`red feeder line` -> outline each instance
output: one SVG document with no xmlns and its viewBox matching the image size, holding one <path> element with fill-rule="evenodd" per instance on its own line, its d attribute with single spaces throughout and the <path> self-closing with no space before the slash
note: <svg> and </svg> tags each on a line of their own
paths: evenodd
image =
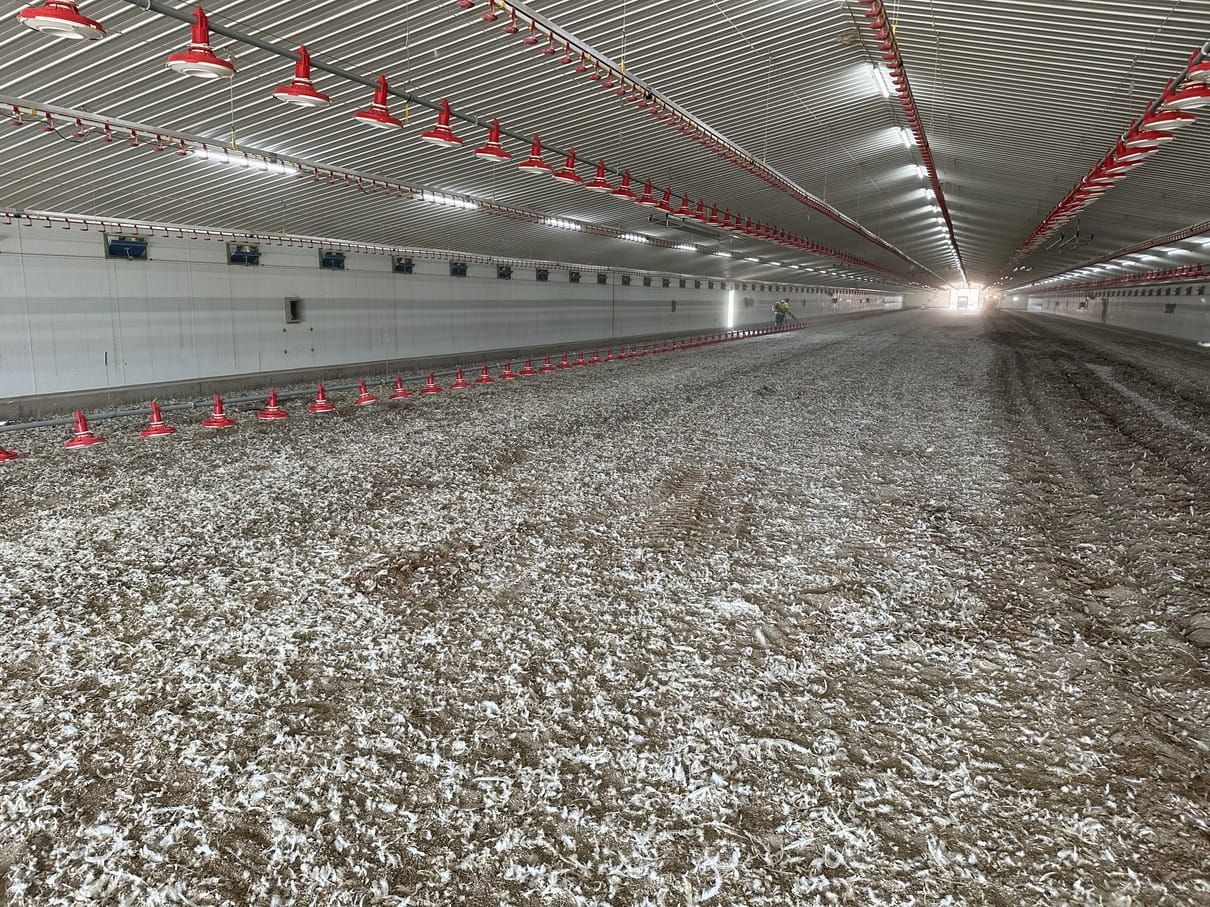
<svg viewBox="0 0 1210 907">
<path fill-rule="evenodd" d="M 353 405 L 357 407 L 363 407 L 372 405 L 378 402 L 378 397 L 371 393 L 368 389 L 365 380 L 360 379 L 358 389 L 359 393 Z"/>
<path fill-rule="evenodd" d="M 1158 271 L 1142 272 L 1135 274 L 1095 281 L 1061 284 L 1050 287 L 1034 287 L 1038 293 L 1059 292 L 1066 290 L 1110 288 L 1158 282 L 1204 279 L 1208 275 L 1202 264 Z"/>
<path fill-rule="evenodd" d="M 240 152 L 245 159 L 254 162 L 261 160 L 279 164 L 286 163 L 297 167 L 299 175 L 311 174 L 312 181 L 323 179 L 330 185 L 340 185 L 362 192 L 382 192 L 389 196 L 423 198 L 424 189 L 384 179 L 370 178 L 350 171 L 293 161 L 284 161 L 274 155 L 246 149 Z M 908 280 L 905 276 L 869 261 L 769 226 L 749 224 L 747 231 L 723 220 L 718 226 L 740 230 L 753 236 L 791 248 L 827 257 L 846 264 L 885 274 L 899 280 Z M 478 211 L 522 222 L 545 224 L 551 219 L 546 215 L 485 200 L 475 199 Z M 585 221 L 573 221 L 582 233 L 620 240 L 628 231 Z M 159 137 L 167 136 L 185 150 L 199 149 L 211 155 L 219 151 L 192 137 L 160 132 Z M 678 243 L 655 237 L 645 237 L 647 244 L 657 248 L 675 248 Z M 111 130 L 111 124 L 81 112 L 82 120 Z M 684 201 L 679 210 L 672 205 L 670 188 L 667 192 L 668 212 L 684 214 Z M 621 198 L 628 198 L 634 194 L 627 189 L 612 193 Z M 137 141 L 139 129 L 129 129 Z M 640 204 L 648 204 L 646 193 Z M 231 152 L 224 147 L 223 154 L 229 156 Z M 624 176 L 623 187 L 628 187 L 628 181 Z M 138 147 L 133 141 L 130 147 Z"/>
<path fill-rule="evenodd" d="M 920 266 L 903 252 L 841 212 L 809 194 L 737 146 L 717 135 L 671 105 L 648 88 L 623 75 L 614 65 L 584 48 L 577 47 L 578 58 L 573 55 L 570 40 L 564 40 L 564 54 L 556 60 L 561 65 L 576 63 L 575 70 L 577 74 L 589 73 L 589 79 L 612 91 L 619 97 L 649 111 L 655 117 L 718 156 L 740 167 L 777 189 L 912 266 Z M 553 27 L 544 23 L 538 23 L 549 30 L 548 48 L 553 48 L 555 43 Z M 529 17 L 532 25 L 539 22 L 536 18 Z M 627 78 L 632 90 L 625 91 Z M 553 57 L 553 53 L 544 53 L 547 57 Z"/>
<path fill-rule="evenodd" d="M 150 407 L 149 426 L 140 432 L 140 436 L 145 439 L 153 439 L 167 437 L 176 434 L 177 429 L 165 422 L 158 402 L 152 400 Z"/>
<path fill-rule="evenodd" d="M 1193 237 L 1210 233 L 1210 221 L 1205 221 L 1165 235 L 1133 244 L 1097 258 L 1085 261 L 1077 265 L 1065 268 L 1033 281 L 1029 285 L 1036 285 L 1042 281 L 1052 279 L 1080 269 L 1108 263 L 1133 254 L 1182 241 Z"/>
<path fill-rule="evenodd" d="M 407 390 L 403 383 L 402 375 L 396 375 L 393 392 L 390 396 L 390 400 L 404 400 L 413 396 L 411 391 Z"/>
<path fill-rule="evenodd" d="M 1196 116 L 1189 112 L 1210 104 L 1210 90 L 1205 83 L 1210 77 L 1210 63 L 1200 48 L 1192 54 L 1185 70 L 1167 83 L 1161 95 L 1149 103 L 1140 118 L 1132 121 L 1110 150 L 1043 219 L 1026 240 L 1012 255 L 1001 271 L 1002 278 L 1026 255 L 1036 249 L 1044 240 L 1107 192 L 1132 171 L 1174 138 L 1174 132 L 1196 122 Z"/>
<path fill-rule="evenodd" d="M 107 439 L 97 435 L 90 429 L 86 416 L 81 410 L 75 410 L 74 415 L 74 432 L 72 438 L 65 442 L 64 447 L 68 449 L 83 449 L 100 444 L 107 443 Z"/>
</svg>

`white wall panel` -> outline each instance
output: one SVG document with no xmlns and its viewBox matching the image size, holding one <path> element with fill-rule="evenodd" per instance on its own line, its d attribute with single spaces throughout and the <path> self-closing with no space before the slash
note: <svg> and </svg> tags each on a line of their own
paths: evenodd
<svg viewBox="0 0 1210 907">
<path fill-rule="evenodd" d="M 607 285 L 597 285 L 597 271 L 583 270 L 581 284 L 570 284 L 567 270 L 551 269 L 549 282 L 538 283 L 531 268 L 516 267 L 511 281 L 497 279 L 494 265 L 471 263 L 467 279 L 450 278 L 447 261 L 418 259 L 414 275 L 394 275 L 385 256 L 348 253 L 345 272 L 320 270 L 316 249 L 262 244 L 261 267 L 228 266 L 225 242 L 186 238 L 152 236 L 149 261 L 106 260 L 101 233 L 27 228 L 0 236 L 0 398 L 4 398 L 390 360 L 725 328 L 728 289 L 736 289 L 736 327 L 770 323 L 770 303 L 789 294 L 796 316 L 882 308 L 878 298 L 833 305 L 826 291 L 785 293 L 770 285 L 730 283 L 680 288 L 674 276 L 666 289 L 658 276 L 648 288 L 638 275 L 625 287 L 618 272 L 609 272 Z M 292 295 L 304 299 L 304 322 L 287 325 L 284 300 Z"/>
<path fill-rule="evenodd" d="M 1175 286 L 1150 286 L 1120 291 L 1116 290 L 1095 292 L 1085 291 L 1027 296 L 1021 293 L 1011 307 L 1024 309 L 1031 306 L 1042 313 L 1200 342 L 1210 342 L 1210 303 L 1205 284 Z"/>
</svg>

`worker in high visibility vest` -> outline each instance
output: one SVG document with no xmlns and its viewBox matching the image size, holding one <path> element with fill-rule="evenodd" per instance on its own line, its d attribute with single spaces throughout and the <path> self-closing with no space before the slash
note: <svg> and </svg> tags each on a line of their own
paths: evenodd
<svg viewBox="0 0 1210 907">
<path fill-rule="evenodd" d="M 775 317 L 775 324 L 780 327 L 784 325 L 787 316 L 790 312 L 790 300 L 788 298 L 780 300 L 773 305 L 772 310 Z"/>
</svg>

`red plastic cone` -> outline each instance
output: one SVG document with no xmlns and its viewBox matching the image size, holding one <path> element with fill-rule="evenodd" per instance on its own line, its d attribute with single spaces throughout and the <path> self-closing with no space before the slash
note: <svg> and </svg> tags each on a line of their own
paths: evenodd
<svg viewBox="0 0 1210 907">
<path fill-rule="evenodd" d="M 17 459 L 21 456 L 17 452 L 8 450 L 0 446 L 0 462 L 5 462 Z"/>
<path fill-rule="evenodd" d="M 584 367 L 587 365 L 587 361 L 585 359 L 585 354 L 581 351 L 577 353 L 577 358 L 574 364 L 576 368 L 577 367 Z"/>
<path fill-rule="evenodd" d="M 639 347 L 636 345 L 632 345 L 630 353 L 627 358 L 638 358 L 643 354 L 639 351 Z"/>
<path fill-rule="evenodd" d="M 359 393 L 354 402 L 354 406 L 361 407 L 372 405 L 378 402 L 378 397 L 369 392 L 365 380 L 363 379 L 359 381 Z"/>
<path fill-rule="evenodd" d="M 603 361 L 607 363 L 615 361 L 615 356 L 614 351 L 612 347 L 610 347 L 607 352 L 607 355 Z"/>
<path fill-rule="evenodd" d="M 265 421 L 280 421 L 288 418 L 288 413 L 284 408 L 280 406 L 277 393 L 275 389 L 271 389 L 269 393 L 266 407 L 257 414 L 258 420 Z"/>
<path fill-rule="evenodd" d="M 211 415 L 202 422 L 203 427 L 215 429 L 225 429 L 235 427 L 235 421 L 226 415 L 224 407 L 223 401 L 220 395 L 215 395 L 214 404 Z"/>
<path fill-rule="evenodd" d="M 492 378 L 489 372 L 487 364 L 485 362 L 482 366 L 480 376 L 475 379 L 475 383 L 481 385 L 487 385 L 495 383 L 495 379 Z"/>
<path fill-rule="evenodd" d="M 458 368 L 456 371 L 456 380 L 449 386 L 453 389 L 464 389 L 472 386 L 471 382 L 466 379 L 462 368 Z"/>
<path fill-rule="evenodd" d="M 549 374 L 555 371 L 556 367 L 552 365 L 550 355 L 545 355 L 543 364 L 540 369 L 541 373 Z"/>
<path fill-rule="evenodd" d="M 572 368 L 572 364 L 569 360 L 569 354 L 565 352 L 562 356 L 561 360 L 557 367 L 559 369 L 567 369 Z"/>
<path fill-rule="evenodd" d="M 326 414 L 336 411 L 336 406 L 327 399 L 325 386 L 321 383 L 317 385 L 316 396 L 313 403 L 307 407 L 307 410 L 313 414 Z"/>
<path fill-rule="evenodd" d="M 590 365 L 598 365 L 602 363 L 602 361 L 599 355 L 599 351 L 594 350 L 592 356 L 587 363 Z"/>
<path fill-rule="evenodd" d="M 499 380 L 516 380 L 519 376 L 512 371 L 511 361 L 506 361 L 503 370 L 499 376 Z"/>
<path fill-rule="evenodd" d="M 70 449 L 81 449 L 108 442 L 105 438 L 96 435 L 90 430 L 86 416 L 82 411 L 76 410 L 74 414 L 75 422 L 75 430 L 73 438 L 64 443 L 64 447 Z"/>
<path fill-rule="evenodd" d="M 412 392 L 408 391 L 404 386 L 401 375 L 397 375 L 395 381 L 394 390 L 390 396 L 391 400 L 401 400 L 411 398 Z"/>
<path fill-rule="evenodd" d="M 175 428 L 164 421 L 159 404 L 153 400 L 150 404 L 150 421 L 148 427 L 140 432 L 141 438 L 150 439 L 170 436 L 178 432 Z"/>
<path fill-rule="evenodd" d="M 421 389 L 420 393 L 425 395 L 432 394 L 436 394 L 442 392 L 443 388 L 436 384 L 434 374 L 431 370 L 427 377 L 426 384 Z"/>
<path fill-rule="evenodd" d="M 533 365 L 533 362 L 531 358 L 527 358 L 525 365 L 518 374 L 525 377 L 537 374 L 537 372 Z"/>
</svg>

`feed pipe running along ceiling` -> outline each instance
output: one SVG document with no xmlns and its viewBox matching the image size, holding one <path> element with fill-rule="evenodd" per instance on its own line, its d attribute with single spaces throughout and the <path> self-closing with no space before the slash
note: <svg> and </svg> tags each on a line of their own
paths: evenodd
<svg viewBox="0 0 1210 907">
<path fill-rule="evenodd" d="M 762 164 L 756 166 L 768 174 L 766 181 L 796 197 L 819 212 L 916 268 L 933 276 L 937 275 L 889 243 L 798 187 L 785 177 Z M 296 62 L 302 58 L 296 50 L 210 20 L 208 24 L 211 32 Z M 916 282 L 908 276 L 803 238 L 810 251 L 896 277 L 908 283 Z M 310 67 L 375 90 L 380 88 L 379 81 L 309 56 Z M 188 10 L 178 9 L 160 0 L 122 0 L 132 6 L 188 23 L 194 22 L 194 14 Z M 713 141 L 733 149 L 736 154 L 755 163 L 751 155 L 661 97 L 660 102 L 679 117 L 710 136 Z M 543 28 L 587 54 L 591 49 L 535 14 L 516 5 L 523 15 L 540 24 Z M 441 113 L 442 104 L 411 92 L 389 87 L 388 94 Z M 449 108 L 450 116 L 480 128 L 492 130 L 491 121 Z M 530 137 L 501 126 L 498 132 L 526 145 L 530 143 Z M 543 143 L 543 149 L 566 157 L 570 151 Z M 627 76 L 629 81 L 651 95 L 659 97 L 650 88 Z M 594 58 L 617 71 L 620 67 L 594 53 Z M 620 168 L 606 167 L 608 173 L 621 174 Z M 793 248 L 800 247 L 794 243 L 778 243 Z"/>
<path fill-rule="evenodd" d="M 696 140 L 705 147 L 757 176 L 768 184 L 907 263 L 939 279 L 939 275 L 927 268 L 898 248 L 810 193 L 781 173 L 720 133 L 643 81 L 629 74 L 624 65 L 601 53 L 549 19 L 529 9 L 526 4 L 494 0 L 501 8 L 509 9 L 534 23 L 564 46 L 568 52 L 573 50 L 584 60 L 594 63 L 594 74 L 616 75 L 623 83 L 627 82 L 652 102 L 651 109 L 656 114 L 661 110 L 670 114 L 664 121 Z"/>
</svg>

